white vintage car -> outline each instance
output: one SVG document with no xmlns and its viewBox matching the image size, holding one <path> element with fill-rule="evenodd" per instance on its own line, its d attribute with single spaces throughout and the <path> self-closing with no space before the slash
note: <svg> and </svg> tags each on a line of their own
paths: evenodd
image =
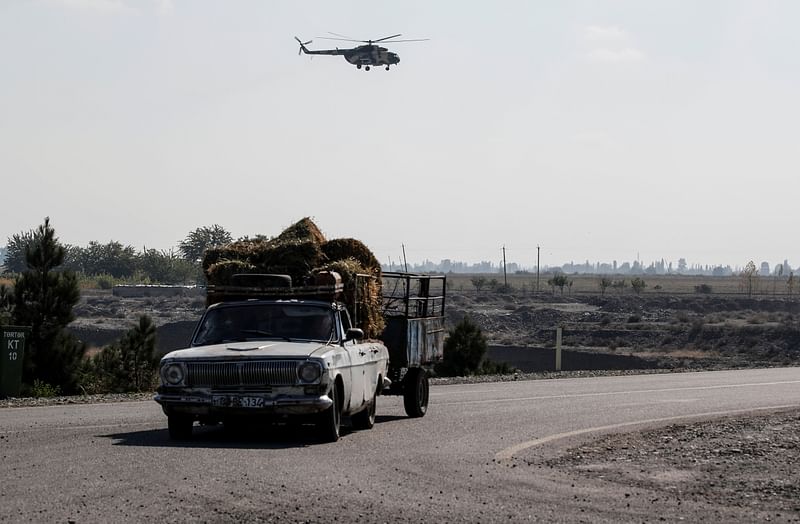
<svg viewBox="0 0 800 524">
<path fill-rule="evenodd" d="M 338 441 L 342 416 L 349 415 L 355 429 L 369 429 L 374 425 L 377 394 L 390 387 L 387 349 L 381 342 L 363 341 L 363 330 L 352 328 L 346 307 L 338 302 L 294 300 L 248 300 L 218 303 L 209 307 L 198 324 L 189 348 L 171 352 L 162 358 L 160 365 L 161 384 L 155 398 L 168 418 L 169 436 L 174 439 L 190 439 L 194 423 L 234 423 L 244 417 L 298 416 L 313 420 L 323 440 Z"/>
</svg>

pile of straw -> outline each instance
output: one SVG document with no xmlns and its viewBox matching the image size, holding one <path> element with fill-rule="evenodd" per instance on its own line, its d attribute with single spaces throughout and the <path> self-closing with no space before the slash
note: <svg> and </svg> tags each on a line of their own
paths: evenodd
<svg viewBox="0 0 800 524">
<path fill-rule="evenodd" d="M 206 250 L 203 261 L 203 269 L 209 285 L 230 285 L 230 279 L 234 274 L 251 273 L 285 274 L 291 275 L 293 286 L 311 285 L 315 274 L 321 271 L 335 271 L 341 275 L 345 289 L 343 300 L 355 325 L 363 330 L 367 338 L 377 338 L 383 332 L 384 322 L 381 312 L 380 264 L 372 252 L 362 242 L 351 238 L 327 240 L 313 221 L 306 217 L 286 228 L 281 234 L 269 240 L 243 240 Z M 368 275 L 373 278 L 355 278 L 359 275 Z"/>
</svg>

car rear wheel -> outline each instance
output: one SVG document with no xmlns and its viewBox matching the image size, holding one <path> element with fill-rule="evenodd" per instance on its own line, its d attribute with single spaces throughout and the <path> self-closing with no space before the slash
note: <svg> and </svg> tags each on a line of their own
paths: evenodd
<svg viewBox="0 0 800 524">
<path fill-rule="evenodd" d="M 335 442 L 339 439 L 341 422 L 341 407 L 340 392 L 335 384 L 331 389 L 329 395 L 332 401 L 332 405 L 320 414 L 317 423 L 317 427 L 321 438 L 326 442 Z"/>
<path fill-rule="evenodd" d="M 411 368 L 407 372 L 403 381 L 403 387 L 404 407 L 406 412 L 409 417 L 416 418 L 424 416 L 427 410 L 429 393 L 429 383 L 427 374 L 423 368 Z"/>
<path fill-rule="evenodd" d="M 168 416 L 168 430 L 170 439 L 175 440 L 189 440 L 192 435 L 192 429 L 194 421 L 193 418 L 183 415 L 177 415 L 173 414 Z"/>
<path fill-rule="evenodd" d="M 355 429 L 366 430 L 373 428 L 375 422 L 376 412 L 377 388 L 373 393 L 372 399 L 367 408 L 355 414 L 351 418 L 352 424 Z M 379 378 L 379 384 L 383 380 Z"/>
</svg>

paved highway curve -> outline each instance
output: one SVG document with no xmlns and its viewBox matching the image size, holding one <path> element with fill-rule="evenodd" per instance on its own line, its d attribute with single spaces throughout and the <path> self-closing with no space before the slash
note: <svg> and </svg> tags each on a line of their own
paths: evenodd
<svg viewBox="0 0 800 524">
<path fill-rule="evenodd" d="M 243 522 L 398 522 L 635 521 L 659 520 L 659 503 L 636 496 L 623 507 L 618 494 L 599 491 L 537 464 L 537 458 L 554 454 L 565 447 L 603 432 L 627 431 L 671 422 L 800 406 L 800 368 L 770 369 L 509 382 L 431 387 L 431 407 L 424 419 L 405 418 L 400 397 L 380 397 L 377 424 L 371 431 L 345 431 L 341 441 L 331 444 L 318 444 L 309 428 L 275 428 L 237 437 L 217 428 L 196 428 L 193 442 L 176 444 L 167 438 L 166 419 L 155 402 L 139 402 L 0 409 L 0 522 Z M 686 505 L 683 510 L 687 519 L 727 517 L 723 511 Z"/>
</svg>

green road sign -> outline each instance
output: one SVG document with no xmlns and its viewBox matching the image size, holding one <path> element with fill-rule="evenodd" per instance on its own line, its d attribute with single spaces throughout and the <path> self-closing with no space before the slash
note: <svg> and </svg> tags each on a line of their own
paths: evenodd
<svg viewBox="0 0 800 524">
<path fill-rule="evenodd" d="M 0 327 L 0 352 L 0 398 L 9 397 L 18 397 L 20 392 L 22 378 L 23 358 L 27 338 L 29 337 L 30 329 L 26 327 L 6 326 Z"/>
</svg>

